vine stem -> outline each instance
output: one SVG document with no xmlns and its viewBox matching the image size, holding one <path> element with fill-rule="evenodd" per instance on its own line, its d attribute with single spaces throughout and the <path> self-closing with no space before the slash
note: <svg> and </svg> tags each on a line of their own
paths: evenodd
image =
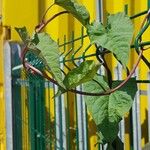
<svg viewBox="0 0 150 150">
<path fill-rule="evenodd" d="M 124 81 L 116 87 L 112 89 L 110 89 L 107 91 L 106 91 L 99 93 L 90 93 L 82 91 L 79 91 L 74 89 L 66 90 L 77 94 L 78 94 L 90 96 L 101 96 L 108 95 L 114 92 L 124 86 L 132 76 L 134 73 L 143 55 L 143 51 L 141 48 L 140 50 L 137 61 L 136 62 L 133 68 L 130 73 Z M 21 57 L 23 65 L 25 69 L 30 70 L 34 73 L 36 73 L 42 76 L 54 84 L 58 85 L 59 86 L 60 86 L 59 83 L 50 77 L 44 72 L 42 72 L 36 68 L 26 61 L 25 60 L 25 56 L 28 49 L 28 45 L 27 44 L 23 50 Z M 63 14 L 70 13 L 67 11 L 62 11 L 64 12 L 60 12 L 56 14 L 48 20 L 45 23 L 42 19 L 42 22 L 38 25 L 35 27 L 35 31 L 38 33 L 42 31 L 47 25 L 48 24 L 54 19 L 59 16 Z M 142 25 L 141 29 L 144 25 L 144 22 L 147 20 L 145 18 L 142 24 Z M 52 7 L 48 8 L 49 9 Z M 147 17 L 149 16 L 148 14 Z"/>
<path fill-rule="evenodd" d="M 77 94 L 89 96 L 103 96 L 108 95 L 114 92 L 124 86 L 130 78 L 131 78 L 135 71 L 137 67 L 140 62 L 143 52 L 142 50 L 141 50 L 136 63 L 134 67 L 131 71 L 127 78 L 120 84 L 116 87 L 105 92 L 97 93 L 91 93 L 80 91 L 73 89 L 67 90 L 76 94 Z M 32 66 L 32 67 L 31 69 L 37 73 L 41 75 L 48 80 L 54 84 L 57 84 L 55 85 L 60 86 L 57 81 L 56 81 L 48 76 L 45 72 L 42 72 L 38 70 L 38 72 L 35 70 L 37 70 L 36 68 Z M 27 66 L 31 66 L 29 64 L 29 62 Z M 25 63 L 27 63 L 26 61 Z"/>
<path fill-rule="evenodd" d="M 46 11 L 43 17 L 42 16 L 42 20 L 40 24 L 35 27 L 35 32 L 38 33 L 42 31 L 49 23 L 57 17 L 61 15 L 69 13 L 68 11 L 63 11 L 56 14 L 49 19 L 48 19 L 45 23 L 44 18 L 49 9 L 52 8 L 53 5 L 51 5 Z M 25 56 L 28 49 L 28 45 L 26 45 L 23 49 L 21 54 L 21 58 L 22 62 L 24 68 L 26 68 L 25 61 Z M 32 66 L 32 69 L 30 64 L 26 62 L 27 63 L 27 67 L 28 65 L 32 70 L 33 68 Z M 35 67 L 34 70 L 35 72 Z"/>
<path fill-rule="evenodd" d="M 42 20 L 42 22 L 38 25 L 35 27 L 35 31 L 38 33 L 42 31 L 43 29 L 44 28 L 53 20 L 57 17 L 63 14 L 67 14 L 70 12 L 66 11 L 61 11 L 63 12 L 60 12 L 56 14 L 49 19 L 45 22 Z"/>
</svg>

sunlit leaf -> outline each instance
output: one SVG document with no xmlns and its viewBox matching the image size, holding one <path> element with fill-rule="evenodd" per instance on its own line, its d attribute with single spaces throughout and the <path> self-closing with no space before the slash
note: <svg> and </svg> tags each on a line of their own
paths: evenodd
<svg viewBox="0 0 150 150">
<path fill-rule="evenodd" d="M 116 13 L 118 14 L 110 15 L 108 18 L 108 22 L 106 27 L 104 27 L 104 25 L 99 22 L 94 22 L 90 25 L 88 27 L 88 31 L 87 29 L 88 34 L 90 37 L 91 42 L 103 47 L 104 48 L 105 48 L 112 52 L 119 61 L 125 66 L 126 66 L 128 61 L 129 55 L 130 46 L 133 34 L 133 26 L 130 19 L 123 13 Z"/>
<path fill-rule="evenodd" d="M 95 75 L 97 72 L 100 66 L 100 64 L 94 64 L 96 63 L 92 60 L 88 60 L 83 62 L 79 65 L 79 67 L 72 69 L 65 77 L 64 82 L 63 82 L 65 86 L 69 89 L 75 88 L 76 86 L 81 85 L 81 84 L 86 82 L 92 80 Z"/>
<path fill-rule="evenodd" d="M 49 69 L 56 80 L 63 88 L 65 88 L 63 84 L 62 71 L 61 73 L 59 62 L 59 49 L 57 43 L 53 40 L 51 38 L 47 33 L 40 33 L 38 34 L 39 42 L 36 46 L 36 48 L 38 48 L 40 50 L 46 61 Z"/>
<path fill-rule="evenodd" d="M 77 19 L 85 26 L 88 24 L 89 24 L 90 17 L 89 13 L 86 8 L 86 7 L 80 4 L 75 0 L 55 0 L 55 3 L 60 6 L 67 10 L 68 11 Z"/>
<path fill-rule="evenodd" d="M 137 90 L 136 83 L 135 79 L 131 79 L 127 84 L 128 85 L 124 86 L 119 90 L 109 95 L 103 96 L 85 96 L 85 101 L 87 105 L 89 111 L 93 117 L 98 129 L 100 138 L 100 142 L 104 143 L 113 142 L 113 141 L 117 136 L 119 130 L 118 128 L 118 124 L 124 115 L 128 112 L 132 105 L 133 101 L 132 96 L 134 95 L 134 97 Z M 87 92 L 98 93 L 102 92 L 104 88 L 108 90 L 108 86 L 106 82 L 105 83 L 103 77 L 98 76 L 94 78 L 99 84 L 93 81 L 88 82 L 84 84 L 84 90 Z M 130 84 L 131 91 L 130 91 L 127 89 Z"/>
</svg>

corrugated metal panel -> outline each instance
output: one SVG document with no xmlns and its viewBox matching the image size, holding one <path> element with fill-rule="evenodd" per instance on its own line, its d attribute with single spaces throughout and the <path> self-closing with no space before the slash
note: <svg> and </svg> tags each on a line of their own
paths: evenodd
<svg viewBox="0 0 150 150">
<path fill-rule="evenodd" d="M 19 39 L 14 29 L 15 26 L 27 26 L 31 34 L 34 29 L 35 25 L 37 25 L 40 19 L 41 19 L 41 15 L 52 2 L 48 0 L 42 1 L 39 2 L 35 0 L 31 1 L 30 0 L 22 1 L 17 0 L 13 1 L 8 0 L 4 0 L 3 5 L 3 26 L 10 26 L 11 30 L 12 40 Z M 70 15 L 63 15 L 51 23 L 45 30 L 50 33 L 56 41 L 59 36 L 60 40 L 60 43 L 63 43 L 65 38 L 68 40 L 70 37 L 70 33 L 74 30 L 74 36 L 76 37 L 80 36 L 81 30 L 81 24 Z M 147 0 L 137 0 L 136 2 L 131 0 L 112 0 L 110 4 L 110 0 L 105 0 L 107 1 L 103 1 L 104 9 L 104 16 L 106 16 L 106 12 L 110 13 L 114 13 L 120 11 L 124 11 L 126 5 L 128 5 L 128 15 L 132 15 L 147 9 Z M 65 113 L 64 108 L 68 109 L 69 115 L 71 116 L 69 129 L 70 128 L 75 128 L 77 124 L 80 131 L 83 127 L 83 123 L 77 121 L 74 116 L 81 114 L 85 116 L 85 112 L 81 112 L 81 108 L 75 109 L 74 94 L 70 94 L 67 96 L 71 99 L 68 108 L 66 102 L 62 102 L 63 109 L 61 110 L 63 114 Z M 146 96 L 142 96 L 140 100 L 141 104 L 140 113 L 141 118 L 140 118 L 142 125 L 147 119 L 146 113 L 147 109 L 147 105 Z M 95 1 L 82 0 L 82 3 L 86 5 L 91 14 L 91 20 L 95 19 L 96 13 L 96 8 Z M 55 109 L 53 103 L 55 102 L 50 100 L 53 94 L 49 95 L 47 90 L 46 107 L 50 113 L 51 120 L 53 117 L 55 111 L 61 111 L 59 110 Z M 89 141 L 90 149 L 94 150 L 95 149 L 94 145 L 97 141 L 96 136 L 93 136 L 93 130 L 91 133 L 89 130 L 89 135 L 90 139 Z M 125 128 L 125 139 L 126 146 L 125 144 L 126 149 L 130 149 L 130 142 L 131 138 L 129 138 L 129 129 L 127 125 Z M 146 66 L 141 62 L 141 71 L 140 79 L 145 79 L 147 70 Z M 147 135 L 145 127 L 142 127 L 142 146 L 147 142 Z M 23 116 L 23 120 L 27 118 L 28 114 L 27 107 L 25 107 L 25 98 L 22 104 L 22 112 L 27 114 Z M 117 64 L 114 58 L 113 59 L 110 55 L 109 60 L 110 69 L 111 68 L 115 67 Z M 131 68 L 137 56 L 133 51 L 130 55 L 132 59 L 129 64 L 130 68 Z M 142 17 L 134 21 L 136 33 L 138 31 L 139 27 Z M 49 15 L 53 15 L 52 14 L 62 10 L 62 9 L 58 7 L 54 7 L 49 13 Z M 149 32 L 148 30 L 145 35 L 144 38 L 145 42 L 149 37 Z M 89 43 L 88 39 L 85 40 L 86 45 L 82 45 L 83 50 L 87 47 L 87 43 Z M 73 47 L 77 48 L 81 46 L 79 42 Z M 145 90 L 146 86 L 140 86 L 140 90 Z M 22 128 L 24 132 L 28 132 L 26 126 Z M 81 141 L 79 147 L 85 146 Z M 0 62 L 3 57 L 0 52 Z M 79 140 L 81 136 L 88 136 L 83 134 L 79 135 Z M 23 138 L 28 141 L 28 135 Z M 66 50 L 69 50 L 71 46 L 67 46 Z M 80 105 L 81 101 L 77 101 L 77 105 Z M 61 129 L 65 131 L 65 126 Z M 28 148 L 24 142 L 24 147 Z M 91 53 L 92 49 L 87 53 Z M 69 67 L 73 67 L 69 64 L 68 62 Z M 149 57 L 148 53 L 145 55 Z M 24 93 L 22 88 L 22 95 Z M 2 61 L 0 64 L 3 66 Z M 76 55 L 82 55 L 80 53 Z M 72 130 L 70 134 L 73 134 Z M 73 141 L 73 138 L 69 139 Z M 66 143 L 64 142 L 64 148 Z M 53 91 L 50 89 L 51 93 Z M 5 120 L 4 117 L 1 118 Z M 61 118 L 64 120 L 66 118 Z M 4 102 L 1 103 L 4 105 Z M 4 124 L 1 125 L 4 127 Z M 64 35 L 66 35 L 65 37 L 64 39 Z M 2 68 L 0 65 L 0 69 Z M 78 99 L 82 99 L 81 97 Z M 50 108 L 50 104 L 52 104 Z M 81 119 L 80 117 L 80 121 L 82 121 Z M 89 122 L 91 121 L 89 118 Z M 72 145 L 75 143 L 71 143 Z M 1 73 L 0 76 L 1 78 Z"/>
</svg>

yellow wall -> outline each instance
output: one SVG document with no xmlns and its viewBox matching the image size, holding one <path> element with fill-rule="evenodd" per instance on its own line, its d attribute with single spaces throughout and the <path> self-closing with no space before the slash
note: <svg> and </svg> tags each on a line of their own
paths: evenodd
<svg viewBox="0 0 150 150">
<path fill-rule="evenodd" d="M 4 88 L 3 90 L 4 82 L 3 65 L 3 28 L 1 24 L 1 19 L 0 22 L 0 107 L 1 105 L 0 114 L 0 148 L 1 150 L 5 150 L 6 148 L 6 137 L 5 122 L 5 107 L 4 92 Z M 0 0 L 0 17 L 2 14 L 2 1 Z"/>
<path fill-rule="evenodd" d="M 47 7 L 54 1 L 50 0 L 45 0 L 41 1 L 33 0 L 3 0 L 2 8 L 3 22 L 3 27 L 7 26 L 11 28 L 11 40 L 18 40 L 19 38 L 17 34 L 14 30 L 14 27 L 26 26 L 31 34 L 34 30 L 34 28 L 38 23 Z M 64 15 L 52 21 L 45 30 L 50 33 L 52 37 L 56 40 L 60 37 L 60 43 L 63 42 L 63 37 L 65 33 L 67 40 L 70 38 L 70 32 L 74 30 L 76 37 L 80 36 L 80 31 L 81 27 L 80 23 L 76 20 L 70 15 Z M 124 11 L 124 5 L 128 4 L 129 15 L 133 15 L 137 13 L 147 9 L 147 0 L 110 0 L 104 0 L 104 11 L 110 13 L 115 13 L 120 11 Z M 3 88 L 3 56 L 2 47 L 3 43 L 2 36 L 2 28 L 0 28 L 0 37 L 1 37 L 0 41 L 1 45 L 0 54 L 0 106 L 2 106 L 2 109 L 0 109 L 0 118 L 2 118 L 0 123 L 0 147 L 2 141 L 2 145 L 4 150 L 5 150 L 5 130 L 4 105 Z M 95 18 L 96 8 L 94 0 L 80 0 L 87 8 L 90 12 L 92 21 Z M 142 96 L 141 99 L 141 123 L 143 124 L 146 119 L 147 106 L 146 97 Z M 140 74 L 141 79 L 147 78 L 146 73 L 148 70 L 142 62 L 140 65 L 142 69 L 141 70 L 141 76 Z M 93 131 L 90 131 L 90 145 L 92 150 L 94 150 L 93 146 L 96 142 L 96 136 L 93 135 Z M 46 18 L 49 18 L 52 14 L 62 10 L 63 9 L 59 7 L 55 6 L 48 14 Z M 140 17 L 134 21 L 135 27 L 135 34 L 139 29 L 140 23 L 143 17 Z M 129 63 L 130 69 L 132 66 L 136 59 L 137 55 L 133 52 L 131 54 L 132 59 Z M 129 136 L 128 131 L 130 130 L 126 126 L 126 146 L 129 150 Z M 110 67 L 112 68 L 117 64 L 113 57 L 109 57 Z M 71 112 L 75 105 L 73 99 L 69 106 Z M 150 31 L 145 34 L 144 38 L 145 42 L 149 37 Z M 22 112 L 23 110 L 27 113 L 26 109 L 27 109 L 24 105 L 26 100 L 23 100 Z M 142 136 L 142 145 L 144 145 L 146 141 L 147 137 Z M 73 123 L 75 122 L 73 114 L 71 122 L 73 128 L 74 127 Z M 51 108 L 52 118 L 54 115 L 54 108 Z M 143 90 L 146 90 L 146 86 L 139 87 Z M 150 55 L 146 51 L 146 56 L 150 58 Z M 146 132 L 144 126 L 142 130 L 144 134 Z M 89 43 L 89 39 L 86 39 L 85 43 Z M 93 122 L 91 121 L 90 127 L 93 126 Z M 49 104 L 48 101 L 46 101 L 47 108 Z M 78 42 L 76 46 L 77 48 L 80 44 Z M 27 135 L 23 138 L 27 139 L 28 137 Z M 83 45 L 83 49 L 87 46 Z M 22 93 L 24 93 L 24 89 L 22 89 Z M 127 123 L 130 120 L 127 118 Z M 3 142 L 1 139 L 4 139 Z M 71 96 L 73 95 L 68 95 Z"/>
</svg>

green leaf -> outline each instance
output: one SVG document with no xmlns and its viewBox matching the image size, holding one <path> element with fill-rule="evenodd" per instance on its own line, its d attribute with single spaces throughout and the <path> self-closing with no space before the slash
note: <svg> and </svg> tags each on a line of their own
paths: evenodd
<svg viewBox="0 0 150 150">
<path fill-rule="evenodd" d="M 80 4 L 75 0 L 55 0 L 55 3 L 60 6 L 67 10 L 68 11 L 77 19 L 85 26 L 88 24 L 89 24 L 90 17 L 89 13 L 86 8 L 86 7 Z"/>
<path fill-rule="evenodd" d="M 98 130 L 100 138 L 100 142 L 104 144 L 107 143 L 113 142 L 113 140 L 117 137 L 118 131 L 118 124 L 124 115 L 128 112 L 132 105 L 133 101 L 132 97 L 134 93 L 134 97 L 135 95 L 135 91 L 133 92 L 126 89 L 130 86 L 131 89 L 135 88 L 136 91 L 136 84 L 135 84 L 132 82 L 136 79 L 131 79 L 128 84 L 121 89 L 109 95 L 103 96 L 85 96 L 85 101 L 87 105 L 89 111 L 93 117 L 94 120 L 98 128 Z M 104 91 L 103 89 L 108 89 L 108 84 L 104 81 L 103 77 L 99 77 L 97 76 L 94 78 L 99 84 L 93 81 L 88 82 L 84 84 L 84 91 L 92 93 L 96 93 Z M 118 82 L 114 83 L 117 84 L 118 84 Z"/>
<path fill-rule="evenodd" d="M 131 96 L 133 100 L 138 89 L 137 86 L 136 78 L 134 77 L 132 78 L 130 78 L 128 82 L 122 87 L 119 89 L 122 91 L 127 92 L 127 94 Z M 113 87 L 113 88 L 119 85 L 122 81 L 113 81 L 112 85 Z"/>
<path fill-rule="evenodd" d="M 18 33 L 23 42 L 26 43 L 31 40 L 30 39 L 30 38 L 27 31 L 26 27 L 19 28 L 15 27 L 15 29 Z"/>
<path fill-rule="evenodd" d="M 47 33 L 40 33 L 38 34 L 39 42 L 36 46 L 36 48 L 40 50 L 46 61 L 48 66 L 48 68 L 52 74 L 53 76 L 60 85 L 61 87 L 65 88 L 63 82 L 62 75 L 59 64 L 59 49 L 57 43 L 53 40 L 51 38 Z"/>
<path fill-rule="evenodd" d="M 100 64 L 94 64 L 96 63 L 92 60 L 88 60 L 83 62 L 79 65 L 79 67 L 73 69 L 65 76 L 64 81 L 65 82 L 63 82 L 67 89 L 71 89 L 77 87 L 75 86 L 81 85 L 81 84 L 86 82 L 92 80 L 95 75 L 97 72 L 100 66 Z"/>
<path fill-rule="evenodd" d="M 123 13 L 116 13 L 118 14 L 110 15 L 108 18 L 108 20 L 107 27 L 103 27 L 105 26 L 99 22 L 94 22 L 90 25 L 89 25 L 87 30 L 88 34 L 90 37 L 91 42 L 100 46 L 107 49 L 113 53 L 119 62 L 120 61 L 125 67 L 127 64 L 129 56 L 130 44 L 132 39 L 133 33 L 133 26 L 131 20 Z"/>
</svg>

